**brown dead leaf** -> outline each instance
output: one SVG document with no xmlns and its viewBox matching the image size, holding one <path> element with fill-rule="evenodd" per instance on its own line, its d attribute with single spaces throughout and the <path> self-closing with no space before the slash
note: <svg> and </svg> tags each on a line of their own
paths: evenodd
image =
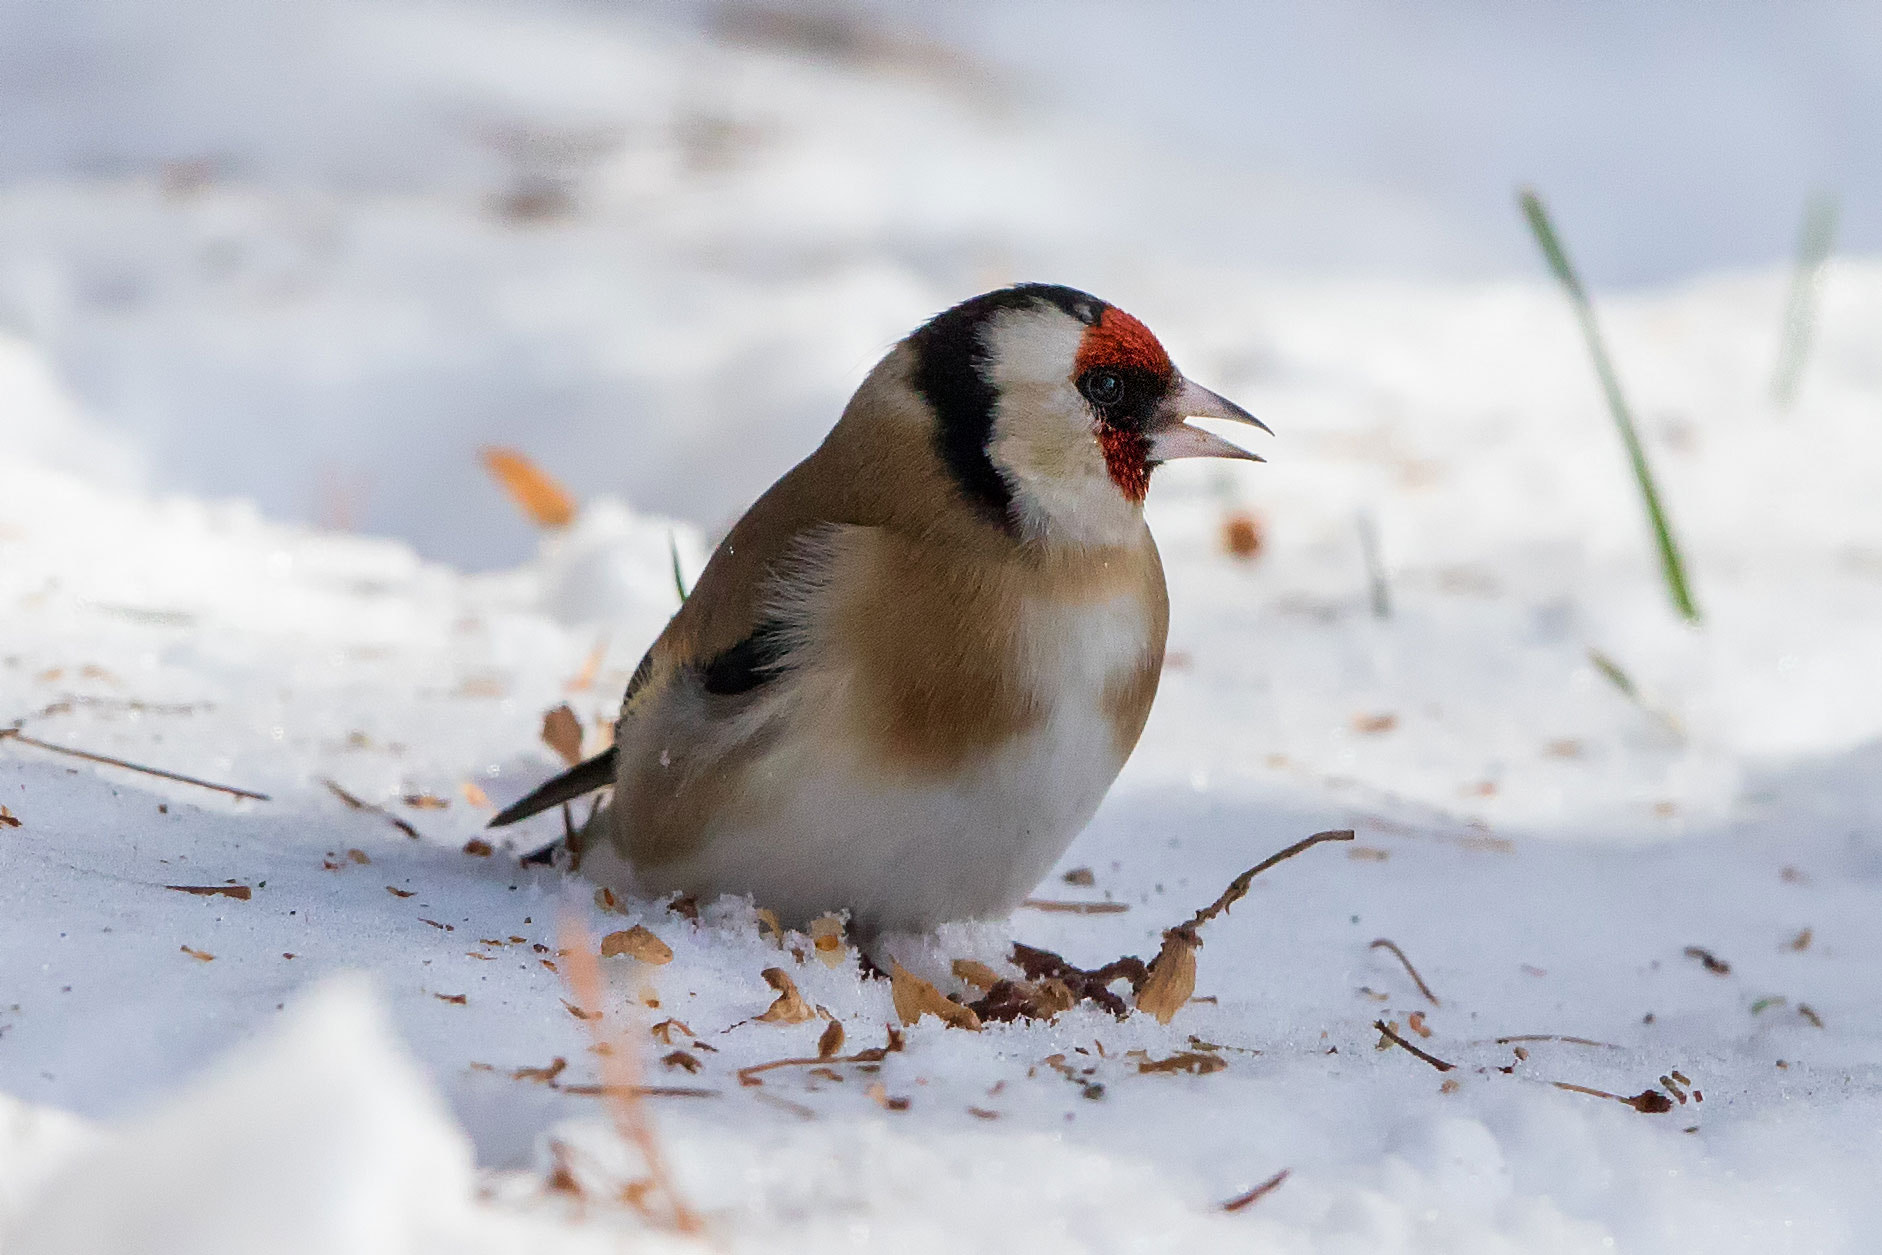
<svg viewBox="0 0 1882 1255">
<path fill-rule="evenodd" d="M 1413 1011 L 1407 1018 L 1408 1027 L 1422 1038 L 1429 1039 L 1433 1034 L 1432 1030 L 1426 1025 L 1424 1012 L 1420 1011 Z"/>
<path fill-rule="evenodd" d="M 403 899 L 409 898 L 415 896 L 415 891 L 411 891 L 403 890 L 393 886 L 388 885 L 386 888 L 388 892 L 396 897 Z"/>
<path fill-rule="evenodd" d="M 466 842 L 462 849 L 463 854 L 475 857 L 490 857 L 494 852 L 494 848 L 491 843 L 481 838 L 472 838 Z"/>
<path fill-rule="evenodd" d="M 546 529 L 560 529 L 572 523 L 576 511 L 573 498 L 525 455 L 513 449 L 491 446 L 480 450 L 480 458 L 488 472 L 492 475 L 517 507 L 537 525 Z"/>
<path fill-rule="evenodd" d="M 585 1021 L 601 1020 L 603 1013 L 599 1010 L 589 1011 L 566 999 L 560 999 L 566 1010 L 577 1019 Z"/>
<path fill-rule="evenodd" d="M 825 966 L 834 969 L 845 961 L 844 924 L 839 916 L 831 914 L 819 917 L 811 922 L 808 931 L 813 943 L 813 953 Z"/>
<path fill-rule="evenodd" d="M 672 960 L 673 952 L 658 936 L 644 926 L 638 924 L 629 929 L 610 933 L 602 939 L 600 952 L 603 957 L 626 956 L 651 965 L 664 965 Z"/>
<path fill-rule="evenodd" d="M 1227 1068 L 1226 1060 L 1215 1054 L 1196 1051 L 1183 1051 L 1161 1060 L 1143 1059 L 1138 1062 L 1138 1072 L 1143 1073 L 1186 1073 L 1194 1075 L 1206 1075 Z"/>
<path fill-rule="evenodd" d="M 663 1065 L 669 1068 L 681 1068 L 690 1074 L 699 1072 L 703 1065 L 698 1058 L 682 1050 L 675 1050 L 664 1056 L 661 1061 Z"/>
<path fill-rule="evenodd" d="M 543 742 L 570 766 L 578 765 L 582 760 L 582 747 L 583 731 L 580 721 L 568 705 L 562 704 L 548 711 L 544 716 L 540 735 Z"/>
<path fill-rule="evenodd" d="M 214 961 L 215 956 L 211 953 L 195 949 L 187 945 L 180 946 L 181 952 L 197 960 L 204 962 Z"/>
<path fill-rule="evenodd" d="M 1095 875 L 1090 867 L 1079 867 L 1067 871 L 1062 877 L 1064 883 L 1075 886 L 1088 887 L 1095 884 Z"/>
<path fill-rule="evenodd" d="M 1253 514 L 1244 510 L 1230 512 L 1224 519 L 1222 526 L 1222 539 L 1225 550 L 1233 557 L 1246 561 L 1258 556 L 1264 544 L 1263 530 L 1259 519 Z"/>
<path fill-rule="evenodd" d="M 693 1030 L 683 1022 L 671 1017 L 650 1027 L 650 1034 L 663 1044 L 672 1045 L 675 1032 L 685 1038 L 693 1037 Z"/>
<path fill-rule="evenodd" d="M 979 1031 L 982 1026 L 979 1016 L 970 1008 L 947 999 L 933 984 L 911 973 L 892 959 L 891 966 L 891 998 L 898 1017 L 904 1026 L 915 1024 L 924 1014 L 933 1014 L 950 1027 Z"/>
<path fill-rule="evenodd" d="M 7 828 L 17 828 L 22 826 L 22 821 L 18 818 L 4 805 L 0 805 L 0 827 Z"/>
<path fill-rule="evenodd" d="M 1175 929 L 1166 934 L 1159 953 L 1149 966 L 1148 977 L 1136 996 L 1136 1008 L 1152 1015 L 1162 1024 L 1167 1024 L 1194 994 L 1197 972 L 1195 953 L 1200 941 Z"/>
<path fill-rule="evenodd" d="M 960 980 L 984 993 L 990 990 L 1002 980 L 998 973 L 988 965 L 980 961 L 968 959 L 954 959 L 951 965 L 953 973 Z"/>
<path fill-rule="evenodd" d="M 243 885 L 197 886 L 187 885 L 165 885 L 166 889 L 199 896 L 224 896 L 238 900 L 250 900 L 252 895 L 251 887 Z"/>
<path fill-rule="evenodd" d="M 463 994 L 446 994 L 434 992 L 434 997 L 442 1001 L 456 1005 L 467 1005 L 467 995 Z"/>
<path fill-rule="evenodd" d="M 1813 928 L 1805 927 L 1785 944 L 1790 950 L 1800 952 L 1807 950 L 1811 945 L 1813 938 Z"/>
<path fill-rule="evenodd" d="M 832 1018 L 821 1034 L 816 1048 L 819 1060 L 827 1060 L 833 1058 L 841 1050 L 845 1040 L 845 1031 L 841 1022 Z"/>
<path fill-rule="evenodd" d="M 370 865 L 371 859 L 363 850 L 356 848 L 349 848 L 346 852 L 348 859 L 356 865 Z"/>
<path fill-rule="evenodd" d="M 470 780 L 465 780 L 460 785 L 460 792 L 468 805 L 481 809 L 489 809 L 492 805 L 487 795 L 478 784 Z"/>
<path fill-rule="evenodd" d="M 766 1011 L 755 1017 L 759 1021 L 778 1024 L 794 1024 L 803 1022 L 816 1016 L 813 1008 L 803 999 L 790 975 L 783 968 L 773 967 L 762 971 L 763 979 L 779 994 Z"/>
<path fill-rule="evenodd" d="M 563 1057 L 558 1056 L 553 1058 L 551 1064 L 545 1067 L 519 1067 L 511 1073 L 513 1079 L 553 1085 L 557 1079 L 567 1066 L 567 1060 Z"/>
<path fill-rule="evenodd" d="M 428 810 L 442 810 L 448 808 L 449 800 L 429 793 L 406 794 L 401 798 L 404 804 L 415 809 Z"/>
</svg>

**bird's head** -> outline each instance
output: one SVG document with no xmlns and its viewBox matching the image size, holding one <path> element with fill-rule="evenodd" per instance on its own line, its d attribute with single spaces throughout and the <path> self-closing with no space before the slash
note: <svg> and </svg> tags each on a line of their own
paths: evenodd
<svg viewBox="0 0 1882 1255">
<path fill-rule="evenodd" d="M 1086 544 L 1119 543 L 1134 534 L 1152 470 L 1178 458 L 1221 457 L 1261 461 L 1260 457 L 1184 420 L 1195 416 L 1266 426 L 1239 407 L 1183 377 L 1148 327 L 1119 308 L 1071 288 L 1034 283 L 979 295 L 935 317 L 909 337 L 911 383 L 933 413 L 937 453 L 965 498 L 991 521 L 1017 536 Z"/>
</svg>

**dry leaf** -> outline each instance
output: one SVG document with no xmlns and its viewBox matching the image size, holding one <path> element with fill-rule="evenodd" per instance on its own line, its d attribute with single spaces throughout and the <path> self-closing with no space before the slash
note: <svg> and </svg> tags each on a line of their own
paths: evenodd
<svg viewBox="0 0 1882 1255">
<path fill-rule="evenodd" d="M 564 703 L 547 712 L 544 717 L 541 730 L 541 739 L 569 766 L 578 765 L 582 760 L 581 750 L 583 734 L 581 723 L 570 707 Z"/>
<path fill-rule="evenodd" d="M 487 795 L 478 784 L 470 780 L 464 780 L 460 786 L 460 792 L 468 804 L 476 808 L 487 809 L 493 806 Z"/>
<path fill-rule="evenodd" d="M 249 886 L 241 885 L 206 886 L 174 885 L 166 885 L 165 889 L 201 896 L 224 896 L 239 900 L 250 900 L 252 892 Z"/>
<path fill-rule="evenodd" d="M 403 804 L 416 809 L 427 810 L 440 810 L 448 808 L 449 804 L 448 800 L 429 793 L 417 793 L 402 796 Z"/>
<path fill-rule="evenodd" d="M 467 995 L 463 994 L 452 994 L 434 993 L 434 997 L 442 1001 L 456 1005 L 467 1005 Z"/>
<path fill-rule="evenodd" d="M 911 973 L 892 959 L 891 968 L 891 998 L 898 1017 L 903 1025 L 913 1025 L 925 1014 L 933 1014 L 949 1026 L 977 1031 L 982 1027 L 979 1016 L 970 1008 L 947 999 L 933 984 Z"/>
<path fill-rule="evenodd" d="M 477 857 L 489 857 L 494 851 L 494 847 L 487 841 L 481 838 L 471 838 L 462 849 L 464 854 Z"/>
<path fill-rule="evenodd" d="M 1383 734 L 1392 730 L 1397 726 L 1398 717 L 1391 713 L 1355 716 L 1351 722 L 1355 731 L 1362 734 L 1371 735 Z"/>
<path fill-rule="evenodd" d="M 600 952 L 603 957 L 624 955 L 651 965 L 664 965 L 672 960 L 673 952 L 658 936 L 644 926 L 638 924 L 629 929 L 608 934 L 602 939 Z"/>
<path fill-rule="evenodd" d="M 605 912 L 617 914 L 626 914 L 626 907 L 613 891 L 605 887 L 596 888 L 594 899 L 597 907 Z"/>
<path fill-rule="evenodd" d="M 779 995 L 767 1010 L 755 1018 L 760 1021 L 781 1024 L 793 1024 L 803 1022 L 814 1017 L 815 1012 L 803 999 L 791 977 L 781 968 L 774 967 L 763 970 L 762 977 Z"/>
<path fill-rule="evenodd" d="M 415 895 L 415 891 L 411 891 L 403 890 L 393 886 L 386 886 L 387 891 L 396 897 L 403 899 L 409 898 Z"/>
<path fill-rule="evenodd" d="M 483 464 L 515 504 L 539 526 L 551 529 L 566 527 L 575 517 L 575 503 L 567 492 L 523 454 L 515 450 L 498 447 L 486 447 L 479 452 Z"/>
<path fill-rule="evenodd" d="M 180 951 L 195 959 L 205 962 L 213 961 L 215 957 L 213 954 L 195 949 L 187 945 L 181 945 Z"/>
<path fill-rule="evenodd" d="M 842 1048 L 845 1038 L 845 1031 L 840 1021 L 832 1019 L 820 1035 L 817 1048 L 817 1055 L 820 1060 L 828 1060 L 835 1056 Z"/>
<path fill-rule="evenodd" d="M 546 1067 L 519 1067 L 512 1072 L 512 1079 L 524 1080 L 553 1085 L 556 1079 L 567 1068 L 567 1060 L 559 1056 L 553 1058 L 551 1064 Z"/>
<path fill-rule="evenodd" d="M 813 953 L 827 967 L 835 969 L 844 962 L 845 956 L 843 920 L 838 915 L 828 914 L 811 921 L 808 932 L 813 942 Z"/>
<path fill-rule="evenodd" d="M 1235 511 L 1225 517 L 1222 527 L 1222 538 L 1225 550 L 1232 556 L 1244 560 L 1251 560 L 1259 554 L 1263 546 L 1263 532 L 1258 518 L 1247 511 Z"/>
<path fill-rule="evenodd" d="M 662 1058 L 661 1062 L 668 1068 L 681 1068 L 690 1074 L 699 1072 L 703 1066 L 698 1058 L 682 1050 L 675 1050 Z"/>
<path fill-rule="evenodd" d="M 1095 877 L 1093 871 L 1088 867 L 1079 867 L 1067 871 L 1062 877 L 1064 883 L 1075 886 L 1088 887 L 1095 884 Z"/>
<path fill-rule="evenodd" d="M 1161 950 L 1150 965 L 1146 981 L 1136 996 L 1137 1009 L 1151 1013 L 1161 1024 L 1167 1024 L 1194 993 L 1197 971 L 1195 951 L 1200 942 L 1173 930 L 1166 934 Z"/>
<path fill-rule="evenodd" d="M 683 1022 L 670 1017 L 652 1026 L 649 1033 L 664 1044 L 673 1045 L 673 1034 L 677 1032 L 681 1036 L 689 1038 L 693 1036 L 693 1031 Z"/>
<path fill-rule="evenodd" d="M 953 974 L 963 982 L 984 992 L 989 991 L 1004 978 L 988 965 L 980 961 L 968 959 L 954 959 L 951 965 Z"/>
<path fill-rule="evenodd" d="M 761 937 L 769 935 L 781 949 L 784 943 L 784 930 L 776 913 L 772 909 L 760 907 L 755 910 Z"/>
<path fill-rule="evenodd" d="M 1206 1075 L 1227 1068 L 1227 1062 L 1215 1054 L 1193 1051 L 1184 1051 L 1161 1060 L 1141 1059 L 1138 1065 L 1139 1073 L 1174 1073 L 1181 1072 L 1196 1075 Z"/>
<path fill-rule="evenodd" d="M 4 805 L 0 805 L 0 827 L 9 828 L 19 828 L 22 822 Z"/>
<path fill-rule="evenodd" d="M 600 1010 L 588 1011 L 566 999 L 559 999 L 571 1015 L 580 1020 L 589 1021 L 601 1019 L 603 1014 Z"/>
</svg>

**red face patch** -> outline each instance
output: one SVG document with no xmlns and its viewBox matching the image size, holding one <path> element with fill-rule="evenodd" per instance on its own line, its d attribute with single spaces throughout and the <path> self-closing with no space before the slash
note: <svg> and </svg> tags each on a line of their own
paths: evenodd
<svg viewBox="0 0 1882 1255">
<path fill-rule="evenodd" d="M 1142 369 L 1164 380 L 1173 373 L 1173 366 L 1162 346 L 1146 326 L 1134 317 L 1115 307 L 1105 308 L 1098 323 L 1085 331 L 1075 361 L 1075 372 L 1079 374 L 1097 367 Z"/>
<path fill-rule="evenodd" d="M 1097 437 L 1110 477 L 1122 493 L 1132 502 L 1141 503 L 1147 494 L 1150 472 L 1148 461 L 1150 442 L 1143 434 L 1133 431 L 1101 425 Z"/>
</svg>

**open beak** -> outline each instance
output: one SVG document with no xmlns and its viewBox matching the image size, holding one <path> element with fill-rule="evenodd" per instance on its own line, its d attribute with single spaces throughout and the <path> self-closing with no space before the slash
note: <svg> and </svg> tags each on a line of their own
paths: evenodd
<svg viewBox="0 0 1882 1255">
<path fill-rule="evenodd" d="M 1159 408 L 1157 420 L 1149 433 L 1151 439 L 1150 462 L 1160 463 L 1183 458 L 1214 457 L 1240 459 L 1261 462 L 1264 458 L 1206 430 L 1189 425 L 1184 419 L 1195 417 L 1214 418 L 1247 424 L 1273 434 L 1264 423 L 1238 406 L 1215 393 L 1184 379 L 1179 386 Z"/>
</svg>

